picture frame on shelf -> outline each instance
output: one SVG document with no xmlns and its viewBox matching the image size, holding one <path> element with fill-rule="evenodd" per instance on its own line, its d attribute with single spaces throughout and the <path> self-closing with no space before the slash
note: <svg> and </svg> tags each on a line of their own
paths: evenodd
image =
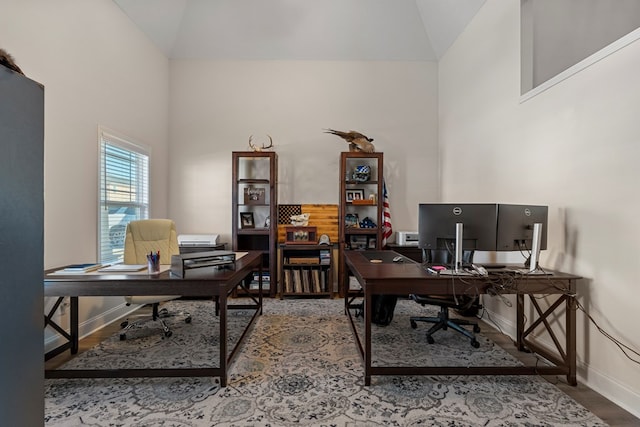
<svg viewBox="0 0 640 427">
<path fill-rule="evenodd" d="M 364 193 L 365 195 L 364 189 L 347 189 L 346 191 L 345 189 L 345 194 L 346 202 L 348 203 L 352 203 L 357 200 L 364 200 L 365 196 Z"/>
<path fill-rule="evenodd" d="M 244 204 L 251 205 L 265 204 L 265 188 L 257 187 L 244 187 Z"/>
<path fill-rule="evenodd" d="M 255 226 L 254 217 L 252 212 L 241 212 L 240 215 L 240 224 L 242 229 L 246 229 L 255 228 Z"/>
<path fill-rule="evenodd" d="M 357 213 L 347 213 L 345 216 L 345 226 L 348 228 L 355 228 L 359 227 L 359 217 Z"/>
</svg>

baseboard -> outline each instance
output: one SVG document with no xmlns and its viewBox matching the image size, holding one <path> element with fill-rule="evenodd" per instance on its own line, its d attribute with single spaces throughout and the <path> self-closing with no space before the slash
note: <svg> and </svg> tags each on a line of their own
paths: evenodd
<svg viewBox="0 0 640 427">
<path fill-rule="evenodd" d="M 124 302 L 122 304 L 112 308 L 93 317 L 79 324 L 79 337 L 81 339 L 130 314 L 142 307 L 143 306 L 137 305 L 127 306 Z M 63 337 L 58 334 L 52 336 L 46 337 L 44 343 L 45 353 L 50 351 L 65 343 L 66 341 Z M 64 329 L 68 332 L 70 330 Z"/>
<path fill-rule="evenodd" d="M 584 384 L 591 389 L 635 416 L 640 419 L 640 394 L 635 390 L 630 389 L 627 385 L 622 384 L 598 370 L 578 360 L 578 381 Z M 579 372 L 586 372 L 588 380 L 582 375 Z"/>
<path fill-rule="evenodd" d="M 632 390 L 626 385 L 620 383 L 586 363 L 578 357 L 577 362 L 577 376 L 578 382 L 585 385 L 605 398 L 637 417 L 640 418 L 640 394 L 636 391 Z M 499 328 L 500 331 L 514 340 L 516 339 L 516 324 L 510 319 L 485 309 L 487 314 L 481 319 L 491 326 Z M 539 338 L 535 342 L 551 352 L 555 350 L 555 346 L 552 341 Z"/>
</svg>

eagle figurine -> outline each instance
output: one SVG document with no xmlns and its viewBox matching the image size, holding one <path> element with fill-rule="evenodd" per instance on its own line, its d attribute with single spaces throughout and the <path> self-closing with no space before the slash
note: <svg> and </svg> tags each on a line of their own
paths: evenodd
<svg viewBox="0 0 640 427">
<path fill-rule="evenodd" d="M 358 132 L 354 131 L 345 132 L 332 129 L 326 129 L 324 133 L 330 133 L 336 135 L 340 137 L 349 143 L 349 151 L 358 151 L 367 153 L 371 153 L 375 152 L 375 148 L 371 141 L 375 140 L 366 136 Z"/>
<path fill-rule="evenodd" d="M 5 50 L 0 48 L 0 65 L 2 65 L 20 74 L 24 75 L 23 71 L 20 68 L 15 62 L 14 58 L 6 51 Z"/>
</svg>

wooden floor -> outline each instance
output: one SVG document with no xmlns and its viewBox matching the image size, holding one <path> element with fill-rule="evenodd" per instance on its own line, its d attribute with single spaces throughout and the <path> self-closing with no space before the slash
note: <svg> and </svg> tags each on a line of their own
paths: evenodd
<svg viewBox="0 0 640 427">
<path fill-rule="evenodd" d="M 551 376 L 544 376 L 545 379 L 555 385 L 612 427 L 640 427 L 640 420 L 602 396 L 579 382 L 577 387 L 568 386 L 565 377 Z M 480 321 L 483 335 L 490 339 L 518 359 L 525 363 L 531 363 L 535 360 L 533 355 L 517 351 L 511 339 L 494 328 Z M 120 328 L 120 321 L 113 323 L 81 340 L 79 344 L 79 354 L 93 347 L 105 339 L 117 333 Z M 78 355 L 72 356 L 68 350 L 62 354 L 55 357 L 45 363 L 45 369 L 55 369 L 67 361 Z M 140 318 L 150 317 L 152 311 L 147 307 L 143 307 L 127 318 L 131 321 Z"/>
</svg>

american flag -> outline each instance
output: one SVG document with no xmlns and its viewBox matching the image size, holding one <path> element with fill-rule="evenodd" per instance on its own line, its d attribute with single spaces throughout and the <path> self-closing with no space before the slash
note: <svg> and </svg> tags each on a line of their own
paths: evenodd
<svg viewBox="0 0 640 427">
<path fill-rule="evenodd" d="M 383 215 L 382 238 L 382 248 L 384 248 L 387 244 L 388 239 L 392 236 L 392 229 L 390 209 L 388 194 L 386 186 L 386 182 L 383 181 Z"/>
</svg>

